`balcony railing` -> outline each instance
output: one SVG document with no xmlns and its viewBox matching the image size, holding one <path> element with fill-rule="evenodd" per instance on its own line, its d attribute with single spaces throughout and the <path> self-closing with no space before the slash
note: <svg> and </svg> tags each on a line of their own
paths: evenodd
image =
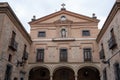
<svg viewBox="0 0 120 80">
<path fill-rule="evenodd" d="M 104 49 L 100 49 L 102 50 L 99 52 L 100 59 L 105 59 Z"/>
<path fill-rule="evenodd" d="M 73 38 L 54 38 L 51 40 L 56 41 L 75 41 L 75 39 Z"/>
<path fill-rule="evenodd" d="M 60 58 L 60 62 L 67 62 L 67 58 Z"/>
<path fill-rule="evenodd" d="M 111 37 L 109 41 L 108 42 L 109 49 L 113 49 L 117 44 L 116 43 L 115 37 Z"/>
<path fill-rule="evenodd" d="M 15 40 L 11 39 L 9 47 L 11 49 L 14 51 L 17 51 L 18 44 Z"/>
<path fill-rule="evenodd" d="M 90 58 L 84 58 L 84 61 L 87 62 L 91 62 L 93 60 Z"/>
</svg>

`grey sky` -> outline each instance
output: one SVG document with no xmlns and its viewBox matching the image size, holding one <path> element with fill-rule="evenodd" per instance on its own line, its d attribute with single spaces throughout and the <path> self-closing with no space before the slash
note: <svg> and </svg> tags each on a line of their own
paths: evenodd
<svg viewBox="0 0 120 80">
<path fill-rule="evenodd" d="M 70 11 L 80 14 L 85 15 L 91 17 L 93 12 L 94 13 L 95 13 L 98 19 L 100 19 L 100 22 L 98 27 L 101 28 L 104 22 L 113 6 L 115 2 L 115 0 L 0 0 L 0 2 L 8 2 L 19 19 L 27 31 L 30 32 L 30 28 L 28 22 L 31 21 L 32 16 L 35 15 L 36 15 L 36 18 L 39 18 L 50 14 L 60 10 L 62 2 L 66 4 L 65 8 Z"/>
</svg>

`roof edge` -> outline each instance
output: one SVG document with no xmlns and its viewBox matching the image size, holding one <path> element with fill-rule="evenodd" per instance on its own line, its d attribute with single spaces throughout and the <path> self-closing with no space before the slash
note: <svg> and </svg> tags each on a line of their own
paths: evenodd
<svg viewBox="0 0 120 80">
<path fill-rule="evenodd" d="M 98 44 L 100 40 L 109 26 L 113 19 L 116 14 L 120 8 L 120 2 L 115 2 L 106 20 L 104 24 L 103 25 L 103 26 L 98 35 L 97 39 L 96 40 Z"/>
<path fill-rule="evenodd" d="M 6 13 L 8 16 L 13 18 L 17 23 L 17 24 L 21 26 L 21 27 L 16 26 L 18 29 L 22 31 L 22 29 L 24 33 L 20 33 L 24 36 L 24 39 L 25 37 L 27 41 L 31 44 L 32 42 L 31 38 L 27 31 L 26 31 L 24 27 L 14 12 L 10 6 L 7 2 L 0 2 L 0 8 L 2 8 L 7 9 L 3 12 L 7 12 Z M 26 36 L 27 37 L 29 38 L 27 40 Z M 15 22 L 14 24 L 16 25 Z"/>
</svg>

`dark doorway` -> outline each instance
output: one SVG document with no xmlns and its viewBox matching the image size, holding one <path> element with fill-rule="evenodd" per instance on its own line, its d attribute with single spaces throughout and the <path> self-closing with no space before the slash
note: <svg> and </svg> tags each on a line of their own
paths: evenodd
<svg viewBox="0 0 120 80">
<path fill-rule="evenodd" d="M 29 80 L 50 80 L 50 73 L 48 69 L 43 67 L 38 67 L 31 69 L 31 71 L 29 73 Z"/>
<path fill-rule="evenodd" d="M 74 75 L 74 71 L 72 69 L 66 68 L 62 67 L 64 68 L 57 69 L 54 73 L 53 76 L 53 80 L 75 80 Z"/>
<path fill-rule="evenodd" d="M 96 68 L 92 67 L 85 67 L 81 68 L 78 72 L 78 80 L 100 80 L 99 73 L 99 72 Z"/>
</svg>

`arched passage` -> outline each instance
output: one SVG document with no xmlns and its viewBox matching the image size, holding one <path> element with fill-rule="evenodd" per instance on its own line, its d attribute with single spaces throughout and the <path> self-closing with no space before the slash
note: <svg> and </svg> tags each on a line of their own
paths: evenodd
<svg viewBox="0 0 120 80">
<path fill-rule="evenodd" d="M 44 67 L 34 67 L 36 68 L 32 68 L 29 73 L 29 80 L 50 80 L 50 73 L 48 69 Z"/>
<path fill-rule="evenodd" d="M 71 69 L 67 67 L 62 67 L 58 68 L 58 69 L 54 71 L 53 76 L 53 80 L 75 80 L 74 75 L 74 71 Z"/>
<path fill-rule="evenodd" d="M 80 69 L 79 68 L 78 75 L 78 80 L 100 80 L 100 76 L 99 78 L 100 73 L 99 72 L 96 68 L 92 67 L 84 67 Z"/>
</svg>

